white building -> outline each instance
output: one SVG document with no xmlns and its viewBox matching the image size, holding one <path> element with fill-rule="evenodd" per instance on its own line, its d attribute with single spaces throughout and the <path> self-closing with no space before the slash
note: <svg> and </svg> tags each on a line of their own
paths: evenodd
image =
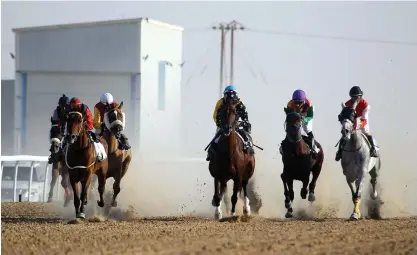
<svg viewBox="0 0 417 255">
<path fill-rule="evenodd" d="M 15 36 L 16 93 L 15 143 L 20 143 L 21 153 L 35 155 L 47 155 L 49 147 L 48 137 L 50 125 L 50 117 L 58 102 L 59 97 L 64 94 L 70 97 L 77 96 L 93 110 L 103 92 L 111 92 L 117 102 L 123 101 L 126 115 L 126 125 L 125 132 L 128 136 L 134 152 L 148 153 L 159 152 L 175 155 L 180 146 L 180 92 L 182 53 L 182 40 L 183 28 L 176 26 L 145 18 L 59 25 L 13 29 Z"/>
</svg>

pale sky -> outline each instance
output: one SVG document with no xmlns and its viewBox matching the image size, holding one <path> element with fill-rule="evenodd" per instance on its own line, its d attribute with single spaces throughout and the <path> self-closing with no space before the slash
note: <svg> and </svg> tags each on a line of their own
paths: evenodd
<svg viewBox="0 0 417 255">
<path fill-rule="evenodd" d="M 347 100 L 350 87 L 358 84 L 364 91 L 364 97 L 371 104 L 370 119 L 371 130 L 380 146 L 384 171 L 392 174 L 399 182 L 411 179 L 417 181 L 414 161 L 417 120 L 413 114 L 417 105 L 415 97 L 417 90 L 417 45 L 413 45 L 361 42 L 257 33 L 249 31 L 238 31 L 236 38 L 235 82 L 248 109 L 253 128 L 253 138 L 266 150 L 257 152 L 258 157 L 273 171 L 282 171 L 277 145 L 284 137 L 283 123 L 285 119 L 283 109 L 295 89 L 300 88 L 305 90 L 315 106 L 314 132 L 317 140 L 324 145 L 327 171 L 334 171 L 334 167 L 341 168 L 334 161 L 335 145 L 341 135 L 337 115 L 340 111 L 340 103 Z M 17 27 L 32 26 L 136 17 L 144 16 L 185 27 L 184 38 L 184 59 L 187 63 L 183 69 L 183 114 L 184 144 L 188 153 L 198 157 L 205 157 L 204 148 L 214 135 L 215 127 L 210 115 L 218 98 L 219 62 L 219 32 L 208 29 L 215 22 L 236 20 L 251 29 L 284 31 L 305 34 L 319 34 L 340 37 L 348 37 L 409 42 L 417 42 L 417 2 L 212 2 L 7 2 L 2 2 L 2 79 L 13 77 L 14 67 L 8 53 L 14 50 L 14 38 L 11 29 Z M 408 169 L 412 176 L 404 174 Z"/>
</svg>

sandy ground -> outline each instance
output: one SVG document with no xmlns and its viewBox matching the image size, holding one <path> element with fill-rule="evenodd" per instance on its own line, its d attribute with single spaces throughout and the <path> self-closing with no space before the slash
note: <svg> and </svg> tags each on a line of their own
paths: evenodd
<svg viewBox="0 0 417 255">
<path fill-rule="evenodd" d="M 2 227 L 2 254 L 257 254 L 261 253 L 276 254 L 417 254 L 417 218 L 396 218 L 380 220 L 360 220 L 355 222 L 341 219 L 290 220 L 269 219 L 254 217 L 247 218 L 241 217 L 230 218 L 220 223 L 208 218 L 179 217 L 136 218 L 134 212 L 124 211 L 124 220 L 116 220 L 93 217 L 73 225 L 55 213 L 51 213 L 53 204 L 31 203 L 1 203 Z"/>
</svg>

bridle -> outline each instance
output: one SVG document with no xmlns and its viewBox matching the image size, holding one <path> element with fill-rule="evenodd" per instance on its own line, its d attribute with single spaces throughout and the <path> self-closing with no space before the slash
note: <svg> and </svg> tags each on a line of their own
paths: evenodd
<svg viewBox="0 0 417 255">
<path fill-rule="evenodd" d="M 298 125 L 293 124 L 292 126 L 294 129 L 294 134 L 291 134 L 295 136 L 300 135 L 300 138 L 296 140 L 296 139 L 291 138 L 290 134 L 289 134 L 290 130 L 288 130 L 287 119 L 284 123 L 284 128 L 286 132 L 286 136 L 288 141 L 292 143 L 297 143 L 302 141 L 303 139 L 302 135 L 301 134 L 301 125 L 302 124 Z M 301 117 L 301 115 L 299 113 L 295 112 L 289 112 L 288 114 L 287 112 L 287 117 L 290 115 L 297 115 L 300 119 Z"/>
<path fill-rule="evenodd" d="M 83 114 L 79 112 L 75 111 L 70 111 L 68 114 L 70 120 L 71 115 L 77 115 L 81 117 L 81 121 L 78 124 L 78 132 L 77 130 L 76 134 L 71 134 L 71 136 L 74 140 L 75 142 L 80 135 L 84 128 L 84 124 L 83 126 L 84 121 Z M 69 122 L 68 120 L 67 123 Z"/>
</svg>

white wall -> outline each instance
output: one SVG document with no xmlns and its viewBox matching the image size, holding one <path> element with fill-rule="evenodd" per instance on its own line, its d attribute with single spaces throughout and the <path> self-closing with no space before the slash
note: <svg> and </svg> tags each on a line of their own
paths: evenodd
<svg viewBox="0 0 417 255">
<path fill-rule="evenodd" d="M 178 153 L 180 148 L 180 126 L 181 88 L 180 86 L 182 70 L 180 65 L 182 62 L 182 29 L 167 28 L 144 20 L 141 26 L 141 68 L 140 85 L 141 89 L 140 136 L 141 151 L 149 153 L 156 151 L 166 154 Z M 158 107 L 159 75 L 159 61 L 168 61 L 172 66 L 167 65 L 165 69 L 166 73 L 165 109 L 161 111 Z M 147 56 L 146 60 L 142 59 Z"/>
<path fill-rule="evenodd" d="M 15 96 L 15 85 L 14 80 L 2 80 L 1 83 L 1 155 L 15 155 L 14 133 L 15 105 L 14 106 Z"/>
<path fill-rule="evenodd" d="M 107 24 L 103 24 L 91 26 L 87 23 L 82 25 L 72 26 L 57 26 L 57 28 L 50 28 L 18 31 L 16 34 L 16 71 L 66 71 L 73 72 L 77 71 L 86 72 L 137 72 L 139 69 L 139 24 L 137 20 L 129 23 Z"/>
</svg>

